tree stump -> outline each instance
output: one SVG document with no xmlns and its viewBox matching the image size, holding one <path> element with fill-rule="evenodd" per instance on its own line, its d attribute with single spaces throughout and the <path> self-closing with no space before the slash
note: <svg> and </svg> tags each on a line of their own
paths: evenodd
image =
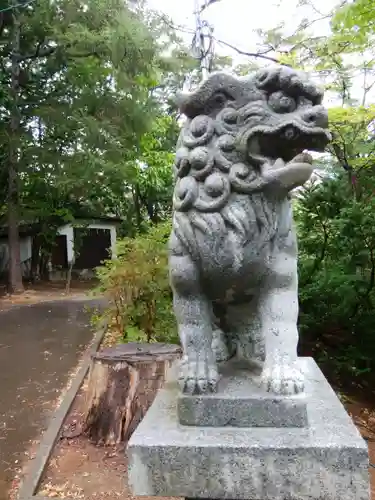
<svg viewBox="0 0 375 500">
<path fill-rule="evenodd" d="M 181 347 L 174 345 L 155 343 L 128 343 L 105 349 L 93 355 L 90 368 L 86 401 L 86 409 L 83 430 L 95 444 L 114 445 L 123 442 L 127 442 L 152 403 L 159 388 L 163 385 L 168 370 L 172 363 L 181 356 Z"/>
</svg>

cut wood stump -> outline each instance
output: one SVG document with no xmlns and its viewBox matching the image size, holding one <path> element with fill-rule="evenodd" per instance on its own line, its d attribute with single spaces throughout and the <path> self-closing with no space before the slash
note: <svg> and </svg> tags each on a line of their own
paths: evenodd
<svg viewBox="0 0 375 500">
<path fill-rule="evenodd" d="M 105 349 L 93 355 L 90 367 L 86 400 L 86 408 L 83 428 L 85 433 L 95 444 L 108 445 L 114 445 L 123 442 L 127 442 L 152 403 L 159 388 L 163 386 L 168 370 L 175 360 L 181 357 L 181 347 L 174 345 L 155 343 L 128 343 Z"/>
</svg>

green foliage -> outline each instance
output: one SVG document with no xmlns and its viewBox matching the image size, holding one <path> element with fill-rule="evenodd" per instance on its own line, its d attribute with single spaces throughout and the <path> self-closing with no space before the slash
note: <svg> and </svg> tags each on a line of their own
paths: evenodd
<svg viewBox="0 0 375 500">
<path fill-rule="evenodd" d="M 172 172 L 174 149 L 179 131 L 179 127 L 174 117 L 167 115 L 159 115 L 154 121 L 150 130 L 141 137 L 138 150 L 139 154 L 127 164 L 127 181 L 129 188 L 129 193 L 132 204 L 127 211 L 127 220 L 123 228 L 124 232 L 128 235 L 133 236 L 138 232 L 147 231 L 149 225 L 158 223 L 169 218 L 171 213 L 173 183 Z"/>
<path fill-rule="evenodd" d="M 333 136 L 333 140 L 329 147 L 329 149 L 337 158 L 341 165 L 357 171 L 363 168 L 371 167 L 374 163 L 375 159 L 374 141 L 372 139 L 372 133 L 375 122 L 375 104 L 371 104 L 367 106 L 347 107 L 333 108 L 329 110 L 330 126 Z"/>
<path fill-rule="evenodd" d="M 178 342 L 176 326 L 172 310 L 172 298 L 169 283 L 167 260 L 167 243 L 171 227 L 169 222 L 155 226 L 148 232 L 135 238 L 126 238 L 118 242 L 116 259 L 106 261 L 104 266 L 98 269 L 98 277 L 100 281 L 99 291 L 105 294 L 109 301 L 109 307 L 103 315 L 108 318 L 115 321 L 117 330 L 121 332 L 123 341 L 166 342 Z"/>
<path fill-rule="evenodd" d="M 357 0 L 353 2 L 345 1 L 334 13 L 332 20 L 332 27 L 335 35 L 335 39 L 347 45 L 346 49 L 353 52 L 367 48 L 371 48 L 371 43 L 373 42 L 375 33 L 375 18 L 372 0 Z"/>
<path fill-rule="evenodd" d="M 15 20 L 19 21 L 20 47 L 19 60 L 20 72 L 17 96 L 17 115 L 20 121 L 14 135 L 21 152 L 16 166 L 18 194 L 18 212 L 21 219 L 39 224 L 38 238 L 41 252 L 50 253 L 57 227 L 79 215 L 88 217 L 109 214 L 126 218 L 124 229 L 128 235 L 147 229 L 149 221 L 156 223 L 169 215 L 171 202 L 171 157 L 178 129 L 176 117 L 168 114 L 163 97 L 154 95 L 153 89 L 166 82 L 166 76 L 187 73 L 184 59 L 167 56 L 172 42 L 175 49 L 181 45 L 175 34 L 157 21 L 157 16 L 146 9 L 143 2 L 91 0 L 87 2 L 60 0 L 53 2 L 39 0 L 1 17 L 0 24 L 0 91 L 2 120 L 0 126 L 0 190 L 2 200 L 7 200 L 7 180 L 10 161 L 9 123 L 14 112 L 15 97 L 12 93 L 12 45 L 14 38 Z M 0 217 L 5 216 L 8 208 L 0 206 Z"/>
<path fill-rule="evenodd" d="M 372 195 L 358 200 L 343 174 L 330 178 L 305 190 L 295 207 L 295 213 L 299 237 L 300 315 L 301 349 L 303 353 L 316 356 L 336 383 L 340 381 L 354 381 L 371 386 L 375 366 L 375 337 L 373 333 L 375 328 L 375 318 L 373 311 L 375 296 L 375 234 L 373 222 L 375 211 L 375 202 Z M 368 179 L 369 175 L 366 171 L 362 176 L 375 187 L 374 182 Z"/>
</svg>

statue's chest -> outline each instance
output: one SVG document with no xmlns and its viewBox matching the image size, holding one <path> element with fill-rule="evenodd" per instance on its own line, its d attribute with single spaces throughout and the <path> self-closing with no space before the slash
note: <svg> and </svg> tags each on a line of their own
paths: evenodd
<svg viewBox="0 0 375 500">
<path fill-rule="evenodd" d="M 289 203 L 284 203 L 278 206 L 268 203 L 260 195 L 258 199 L 236 199 L 233 204 L 229 204 L 221 214 L 225 226 L 225 230 L 210 231 L 201 242 L 201 265 L 202 273 L 213 294 L 221 296 L 229 290 L 243 291 L 249 287 L 256 287 L 272 264 L 272 257 L 278 244 L 280 237 L 283 238 L 283 233 L 287 234 L 291 223 L 291 213 Z"/>
<path fill-rule="evenodd" d="M 241 292 L 249 288 L 256 287 L 269 266 L 272 250 L 270 242 L 265 242 L 263 246 L 259 246 L 259 241 L 251 243 L 245 244 L 234 235 L 229 233 L 218 245 L 212 244 L 202 256 L 201 264 L 201 268 L 205 283 L 209 286 L 210 291 L 210 295 L 226 300 L 226 295 L 237 292 Z"/>
</svg>

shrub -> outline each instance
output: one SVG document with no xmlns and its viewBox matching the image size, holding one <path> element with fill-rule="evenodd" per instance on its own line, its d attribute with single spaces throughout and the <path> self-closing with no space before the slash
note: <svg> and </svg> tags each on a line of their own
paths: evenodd
<svg viewBox="0 0 375 500">
<path fill-rule="evenodd" d="M 295 205 L 299 242 L 299 283 L 300 315 L 299 320 L 301 353 L 314 356 L 332 382 L 343 385 L 354 384 L 372 386 L 375 379 L 375 316 L 373 312 L 375 300 L 375 227 L 373 223 L 375 211 L 375 200 L 372 195 L 361 198 L 354 196 L 352 190 L 345 177 L 335 176 L 306 190 Z"/>
<path fill-rule="evenodd" d="M 123 341 L 164 342 L 178 343 L 177 329 L 172 308 L 172 293 L 169 285 L 167 247 L 167 243 L 171 228 L 170 223 L 162 223 L 152 228 L 148 233 L 132 238 L 125 238 L 119 241 L 117 247 L 117 257 L 112 260 L 107 260 L 102 267 L 97 269 L 97 274 L 100 281 L 99 289 L 109 300 L 109 306 L 104 315 L 111 320 L 115 320 L 116 328 L 121 334 Z"/>
</svg>

